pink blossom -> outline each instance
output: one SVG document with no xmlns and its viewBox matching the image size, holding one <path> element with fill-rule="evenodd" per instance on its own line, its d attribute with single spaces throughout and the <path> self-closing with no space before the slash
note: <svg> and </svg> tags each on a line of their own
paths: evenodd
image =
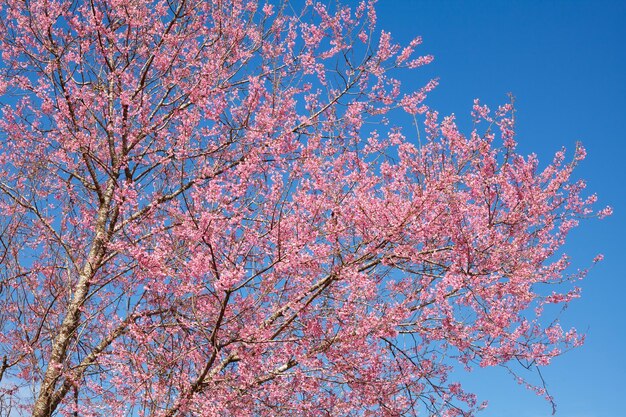
<svg viewBox="0 0 626 417">
<path fill-rule="evenodd" d="M 477 100 L 469 112 L 441 116 L 426 103 L 438 80 L 417 87 L 407 83 L 432 56 L 413 56 L 421 38 L 404 45 L 393 43 L 391 34 L 376 29 L 375 1 L 362 1 L 354 8 L 308 0 L 298 12 L 285 3 L 251 1 L 91 1 L 7 0 L 0 5 L 0 94 L 5 104 L 0 119 L 0 175 L 1 283 L 0 358 L 5 358 L 0 395 L 33 416 L 234 416 L 401 415 L 428 411 L 441 416 L 472 415 L 484 406 L 458 382 L 449 382 L 455 367 L 512 365 L 518 360 L 541 365 L 584 340 L 573 329 L 565 333 L 548 315 L 547 303 L 565 305 L 581 295 L 575 284 L 586 272 L 569 273 L 569 258 L 560 255 L 569 232 L 588 217 L 610 215 L 611 208 L 595 211 L 596 198 L 574 174 L 575 163 L 584 157 L 583 147 L 558 152 L 548 165 L 516 151 L 513 100 L 492 112 Z M 414 116 L 415 126 L 402 126 L 403 111 Z M 26 394 L 5 382 L 34 388 Z M 466 117 L 475 121 L 470 131 L 462 129 Z"/>
</svg>

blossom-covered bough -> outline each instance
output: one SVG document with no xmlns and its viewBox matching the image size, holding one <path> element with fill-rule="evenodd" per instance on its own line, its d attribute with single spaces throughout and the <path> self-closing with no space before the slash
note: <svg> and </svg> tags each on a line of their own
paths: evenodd
<svg viewBox="0 0 626 417">
<path fill-rule="evenodd" d="M 490 366 L 519 362 L 527 366 L 544 365 L 563 350 L 580 343 L 579 335 L 539 319 L 545 303 L 564 304 L 578 295 L 560 248 L 579 218 L 591 216 L 594 197 L 582 199 L 583 183 L 569 181 L 573 168 L 585 155 L 580 146 L 568 160 L 561 151 L 550 165 L 539 169 L 537 159 L 516 154 L 513 107 L 506 104 L 493 113 L 476 101 L 473 112 L 475 129 L 463 136 L 452 117 L 441 117 L 423 103 L 434 82 L 408 93 L 398 80 L 402 73 L 428 63 L 432 57 L 414 55 L 419 39 L 404 47 L 393 43 L 390 34 L 375 30 L 376 14 L 370 2 L 348 6 L 307 1 L 299 12 L 291 1 L 273 5 L 251 0 L 2 0 L 0 8 L 0 264 L 0 414 L 37 416 L 336 416 L 469 415 L 479 408 L 474 397 L 448 378 L 451 364 Z M 393 125 L 394 117 L 404 119 L 415 115 L 421 136 Z"/>
</svg>

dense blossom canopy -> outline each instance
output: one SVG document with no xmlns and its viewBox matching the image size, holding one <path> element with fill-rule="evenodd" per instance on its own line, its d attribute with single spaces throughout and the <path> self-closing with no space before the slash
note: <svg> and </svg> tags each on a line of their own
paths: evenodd
<svg viewBox="0 0 626 417">
<path fill-rule="evenodd" d="M 480 407 L 474 397 L 448 378 L 452 364 L 490 366 L 518 362 L 526 366 L 544 365 L 563 350 L 581 343 L 577 333 L 540 318 L 545 304 L 564 304 L 578 295 L 560 249 L 569 230 L 592 212 L 593 197 L 581 198 L 584 183 L 570 181 L 573 168 L 585 155 L 581 146 L 570 157 L 560 151 L 551 164 L 540 168 L 536 157 L 516 154 L 513 107 L 510 103 L 492 111 L 476 101 L 472 114 L 475 127 L 462 135 L 452 116 L 442 117 L 423 103 L 435 80 L 410 91 L 398 81 L 401 75 L 430 62 L 432 57 L 415 55 L 419 37 L 408 45 L 395 45 L 389 33 L 377 30 L 373 1 L 347 6 L 307 1 L 299 12 L 291 2 L 272 5 L 250 0 L 1 0 L 0 5 L 0 261 L 0 413 L 21 412 L 35 416 L 337 416 L 468 415 Z"/>
</svg>

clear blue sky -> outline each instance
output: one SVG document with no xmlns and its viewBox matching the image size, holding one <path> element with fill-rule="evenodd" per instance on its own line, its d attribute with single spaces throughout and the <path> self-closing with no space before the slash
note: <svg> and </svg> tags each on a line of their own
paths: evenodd
<svg viewBox="0 0 626 417">
<path fill-rule="evenodd" d="M 565 325 L 575 325 L 588 334 L 585 346 L 562 356 L 542 372 L 557 403 L 557 417 L 626 417 L 626 407 L 623 402 L 626 394 L 626 283 L 624 244 L 626 228 L 626 134 L 623 126 L 626 121 L 626 1 L 537 1 L 533 0 L 499 1 L 395 0 L 380 0 L 378 4 L 380 28 L 391 31 L 395 39 L 405 42 L 417 35 L 424 36 L 421 52 L 435 55 L 435 61 L 421 72 L 416 84 L 435 76 L 440 77 L 440 85 L 429 97 L 428 104 L 445 114 L 454 112 L 459 118 L 468 117 L 474 97 L 494 107 L 506 101 L 506 94 L 511 91 L 516 97 L 519 148 L 525 153 L 536 152 L 542 161 L 550 161 L 554 152 L 564 146 L 572 150 L 576 141 L 582 141 L 589 155 L 578 171 L 578 175 L 587 180 L 589 190 L 598 194 L 601 205 L 611 204 L 616 214 L 602 221 L 590 220 L 573 233 L 566 249 L 578 266 L 588 265 L 596 253 L 604 253 L 605 261 L 595 266 L 582 284 L 582 298 L 574 302 L 562 317 Z M 519 386 L 502 370 L 478 370 L 467 379 L 467 386 L 491 403 L 483 417 L 542 417 L 551 415 L 551 407 L 546 401 Z"/>
</svg>

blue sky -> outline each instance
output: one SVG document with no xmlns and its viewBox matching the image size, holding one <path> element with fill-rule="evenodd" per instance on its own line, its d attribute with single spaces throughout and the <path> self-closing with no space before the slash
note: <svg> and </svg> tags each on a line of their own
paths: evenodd
<svg viewBox="0 0 626 417">
<path fill-rule="evenodd" d="M 612 205 L 615 214 L 608 219 L 587 221 L 572 234 L 566 248 L 576 266 L 585 267 L 597 253 L 605 254 L 605 261 L 595 266 L 582 284 L 582 297 L 569 307 L 562 318 L 564 326 L 575 325 L 587 334 L 586 346 L 563 355 L 542 372 L 557 405 L 557 417 L 613 417 L 626 415 L 621 398 L 626 394 L 626 276 L 623 251 L 626 228 L 626 135 L 623 125 L 626 120 L 626 1 L 522 1 L 380 0 L 378 4 L 380 28 L 392 32 L 393 39 L 406 42 L 418 34 L 425 38 L 420 52 L 435 55 L 435 61 L 421 71 L 415 84 L 422 83 L 429 77 L 440 77 L 440 86 L 429 95 L 428 104 L 444 114 L 454 113 L 460 118 L 468 117 L 473 99 L 477 98 L 493 107 L 505 102 L 510 91 L 516 98 L 519 149 L 524 153 L 535 152 L 546 163 L 563 145 L 572 151 L 577 140 L 587 148 L 588 156 L 578 170 L 578 176 L 587 180 L 589 191 L 598 193 L 600 205 Z M 501 369 L 475 371 L 465 379 L 467 386 L 490 404 L 483 417 L 541 417 L 551 415 L 551 407 L 546 401 L 521 387 Z"/>
</svg>

